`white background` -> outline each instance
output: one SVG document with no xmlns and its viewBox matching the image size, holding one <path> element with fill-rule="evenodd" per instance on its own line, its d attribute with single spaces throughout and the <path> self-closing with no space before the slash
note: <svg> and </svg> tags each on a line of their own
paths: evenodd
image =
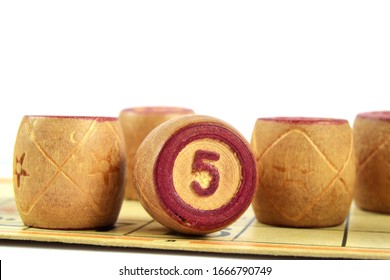
<svg viewBox="0 0 390 280">
<path fill-rule="evenodd" d="M 164 105 L 189 107 L 200 113 L 214 116 L 225 120 L 240 130 L 249 140 L 256 117 L 279 116 L 305 116 L 346 118 L 352 123 L 356 114 L 363 111 L 390 109 L 390 5 L 388 1 L 332 1 L 276 1 L 200 1 L 82 1 L 8 1 L 2 0 L 0 7 L 0 177 L 12 177 L 13 146 L 21 117 L 28 114 L 117 116 L 123 108 L 135 106 Z"/>
<path fill-rule="evenodd" d="M 240 130 L 249 138 L 256 118 L 263 116 L 297 116 L 301 115 L 346 118 L 352 121 L 358 112 L 370 110 L 389 109 L 390 83 L 390 5 L 387 1 L 299 1 L 81 1 L 0 1 L 0 164 L 12 164 L 13 146 L 20 120 L 26 114 L 83 115 L 102 115 L 117 116 L 122 108 L 143 105 L 169 105 L 190 107 L 202 114 L 212 115 L 226 120 Z M 0 175 L 9 177 L 13 169 L 0 168 Z"/>
</svg>

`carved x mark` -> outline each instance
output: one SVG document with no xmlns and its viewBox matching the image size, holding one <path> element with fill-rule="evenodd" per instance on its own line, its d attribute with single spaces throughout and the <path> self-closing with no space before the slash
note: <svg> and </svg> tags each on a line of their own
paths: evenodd
<svg viewBox="0 0 390 280">
<path fill-rule="evenodd" d="M 390 137 L 389 137 L 386 139 L 380 144 L 375 148 L 371 152 L 365 159 L 358 164 L 358 172 L 362 172 L 361 171 L 367 164 L 369 162 L 374 158 L 374 156 L 388 144 Z"/>
<path fill-rule="evenodd" d="M 23 164 L 25 157 L 26 153 L 23 153 L 20 158 L 19 160 L 17 156 L 16 159 L 15 175 L 17 176 L 17 185 L 19 189 L 20 187 L 21 177 L 24 176 L 29 176 L 29 173 L 24 169 L 23 168 Z"/>
<path fill-rule="evenodd" d="M 316 205 L 316 204 L 322 197 L 333 185 L 338 179 L 343 186 L 346 191 L 347 187 L 345 182 L 340 176 L 347 166 L 352 156 L 353 151 L 352 134 L 350 140 L 350 147 L 349 151 L 348 156 L 342 167 L 338 170 L 334 164 L 330 161 L 320 149 L 316 143 L 308 136 L 306 132 L 297 129 L 293 129 L 285 133 L 280 136 L 268 147 L 264 151 L 257 160 L 257 162 L 261 161 L 268 152 L 274 147 L 283 139 L 292 133 L 298 133 L 303 135 L 322 159 L 326 162 L 329 168 L 333 170 L 335 174 L 328 184 L 307 206 L 302 209 L 301 213 L 300 213 L 294 217 L 286 216 L 280 208 L 280 207 L 271 201 L 275 208 L 279 210 L 280 213 L 290 219 L 296 220 L 300 220 L 305 214 L 309 210 Z M 261 180 L 259 181 L 260 185 L 261 185 Z"/>
<path fill-rule="evenodd" d="M 35 138 L 33 131 L 32 124 L 26 119 L 25 124 L 26 128 L 29 134 L 29 136 L 32 141 L 41 153 L 56 169 L 56 171 L 40 191 L 34 198 L 32 202 L 29 206 L 27 210 L 20 208 L 26 216 L 32 210 L 39 199 L 51 186 L 52 182 L 54 181 L 59 174 L 61 174 L 67 179 L 71 182 L 83 193 L 88 196 L 91 194 L 86 193 L 83 188 L 78 185 L 76 181 L 62 169 L 69 161 L 72 157 L 84 144 L 88 140 L 94 129 L 96 125 L 96 120 L 93 120 L 81 140 L 76 146 L 76 147 L 72 149 L 61 164 L 58 164 L 45 150 L 38 142 Z M 91 196 L 91 200 L 95 203 L 95 208 L 99 213 L 100 211 L 99 207 L 96 204 Z"/>
</svg>

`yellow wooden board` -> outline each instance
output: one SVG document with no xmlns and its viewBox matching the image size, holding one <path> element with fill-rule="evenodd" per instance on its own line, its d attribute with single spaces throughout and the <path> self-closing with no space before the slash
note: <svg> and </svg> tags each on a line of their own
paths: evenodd
<svg viewBox="0 0 390 280">
<path fill-rule="evenodd" d="M 353 205 L 348 218 L 346 222 L 340 226 L 317 229 L 302 229 L 277 227 L 265 225 L 257 222 L 251 208 L 236 222 L 229 227 L 218 232 L 201 237 L 185 236 L 171 232 L 152 219 L 137 201 L 124 201 L 120 215 L 114 228 L 103 230 L 50 230 L 38 229 L 25 226 L 20 219 L 14 201 L 11 181 L 2 179 L 0 183 L 0 239 L 37 241 L 46 242 L 56 242 L 93 245 L 187 251 L 223 253 L 228 254 L 242 254 L 311 257 L 339 258 L 390 259 L 390 215 L 379 214 L 362 211 Z"/>
</svg>

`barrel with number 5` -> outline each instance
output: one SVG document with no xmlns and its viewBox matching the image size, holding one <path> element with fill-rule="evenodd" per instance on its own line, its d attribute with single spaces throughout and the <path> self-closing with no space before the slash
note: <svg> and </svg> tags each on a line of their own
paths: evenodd
<svg viewBox="0 0 390 280">
<path fill-rule="evenodd" d="M 134 181 L 141 203 L 152 217 L 166 227 L 185 234 L 204 234 L 214 232 L 226 227 L 239 218 L 250 205 L 257 187 L 257 174 L 255 160 L 249 144 L 239 132 L 227 123 L 213 117 L 196 115 L 189 115 L 173 119 L 155 128 L 145 139 L 139 148 L 135 157 Z"/>
</svg>

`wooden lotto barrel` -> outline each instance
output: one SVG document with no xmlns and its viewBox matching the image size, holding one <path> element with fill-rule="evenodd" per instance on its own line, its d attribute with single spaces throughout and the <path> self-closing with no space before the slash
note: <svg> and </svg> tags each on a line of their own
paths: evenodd
<svg viewBox="0 0 390 280">
<path fill-rule="evenodd" d="M 163 225 L 178 232 L 189 234 L 204 234 L 217 231 L 229 225 L 239 218 L 249 206 L 255 193 L 257 182 L 257 174 L 254 158 L 249 144 L 240 133 L 227 123 L 212 117 L 196 115 L 189 115 L 176 118 L 166 122 L 155 129 L 147 136 L 135 155 L 134 180 L 140 201 L 150 215 Z"/>
<path fill-rule="evenodd" d="M 355 200 L 357 205 L 361 208 L 372 211 L 386 213 L 390 213 L 390 111 L 383 111 L 379 112 L 371 112 L 361 113 L 356 116 L 353 128 L 355 148 L 357 159 L 357 176 L 355 192 Z"/>
<path fill-rule="evenodd" d="M 133 182 L 133 177 L 134 157 L 137 150 L 145 138 L 155 127 L 168 120 L 182 115 L 193 114 L 194 112 L 190 109 L 178 107 L 135 107 L 122 110 L 119 116 L 120 123 L 124 134 L 126 146 L 126 165 L 125 188 L 125 199 L 138 200 L 137 194 Z"/>
<path fill-rule="evenodd" d="M 261 118 L 256 121 L 251 142 L 256 157 L 259 174 L 259 187 L 253 203 L 254 208 L 257 219 L 261 222 L 274 225 L 297 227 L 320 227 L 337 225 L 342 223 L 348 215 L 351 203 L 355 176 L 355 171 L 351 128 L 346 120 L 317 118 Z"/>
<path fill-rule="evenodd" d="M 25 116 L 20 125 L 14 149 L 14 168 L 13 180 L 16 204 L 20 215 L 24 223 L 29 226 L 54 229 L 81 229 L 105 227 L 113 225 L 117 220 L 123 199 L 124 189 L 125 157 L 123 138 L 118 119 L 102 117 L 44 116 Z"/>
</svg>

